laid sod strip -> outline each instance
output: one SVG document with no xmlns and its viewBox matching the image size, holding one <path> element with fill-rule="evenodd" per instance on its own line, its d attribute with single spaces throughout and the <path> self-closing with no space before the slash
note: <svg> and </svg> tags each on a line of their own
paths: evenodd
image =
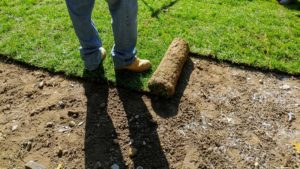
<svg viewBox="0 0 300 169">
<path fill-rule="evenodd" d="M 104 63 L 105 75 L 109 80 L 132 89 L 141 90 L 147 89 L 147 82 L 156 69 L 172 40 L 177 37 L 183 38 L 189 42 L 192 52 L 215 57 L 222 60 L 228 60 L 235 63 L 241 63 L 267 69 L 276 70 L 294 74 L 300 74 L 300 8 L 299 3 L 289 6 L 281 6 L 274 0 L 265 1 L 261 0 L 200 0 L 139 0 L 139 32 L 138 47 L 140 56 L 151 60 L 153 64 L 152 70 L 143 74 L 124 73 L 116 76 L 110 56 Z M 78 50 L 79 44 L 71 24 L 64 1 L 60 0 L 0 0 L 0 54 L 8 56 L 16 60 L 57 72 L 64 72 L 69 75 L 82 77 L 84 75 L 83 66 Z M 103 40 L 104 47 L 108 50 L 113 46 L 113 40 L 110 17 L 106 1 L 96 1 L 93 19 Z"/>
</svg>

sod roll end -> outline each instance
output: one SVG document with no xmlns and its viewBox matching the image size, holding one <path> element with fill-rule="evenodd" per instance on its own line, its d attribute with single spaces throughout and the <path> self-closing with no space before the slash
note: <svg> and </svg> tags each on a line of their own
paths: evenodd
<svg viewBox="0 0 300 169">
<path fill-rule="evenodd" d="M 148 82 L 148 86 L 150 90 L 153 94 L 165 97 L 170 97 L 174 95 L 175 93 L 176 86 L 182 70 L 183 66 L 185 63 L 187 59 L 189 52 L 189 46 L 187 42 L 182 39 L 176 39 L 173 40 L 161 62 L 157 69 L 154 73 L 150 80 Z"/>
</svg>

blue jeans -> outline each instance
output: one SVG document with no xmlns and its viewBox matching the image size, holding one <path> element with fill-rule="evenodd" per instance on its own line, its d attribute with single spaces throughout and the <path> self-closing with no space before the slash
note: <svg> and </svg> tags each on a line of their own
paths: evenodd
<svg viewBox="0 0 300 169">
<path fill-rule="evenodd" d="M 136 53 L 137 31 L 137 19 L 138 5 L 137 0 L 106 0 L 108 4 L 111 16 L 112 16 L 112 23 L 114 38 L 115 43 L 111 53 L 113 58 L 115 68 L 120 68 L 130 64 L 134 61 Z M 100 47 L 102 47 L 102 43 L 94 24 L 91 18 L 95 0 L 66 0 L 67 7 L 77 36 L 80 42 L 80 52 L 83 60 L 85 64 L 85 68 L 89 70 L 96 70 L 101 62 L 101 56 Z"/>
</svg>

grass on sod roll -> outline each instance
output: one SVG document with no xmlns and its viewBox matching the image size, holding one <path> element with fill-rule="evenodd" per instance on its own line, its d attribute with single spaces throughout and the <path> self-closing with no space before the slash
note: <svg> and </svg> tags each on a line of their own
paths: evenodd
<svg viewBox="0 0 300 169">
<path fill-rule="evenodd" d="M 300 2 L 293 5 L 285 6 L 279 5 L 276 0 L 156 0 L 139 0 L 139 18 L 138 55 L 142 58 L 150 59 L 153 64 L 153 70 L 144 74 L 124 73 L 118 83 L 129 88 L 140 90 L 147 89 L 147 81 L 156 69 L 173 38 L 178 37 L 184 38 L 189 42 L 192 51 L 204 55 L 210 55 L 221 60 L 226 60 L 237 63 L 241 63 L 261 68 L 281 71 L 293 74 L 300 74 Z M 57 72 L 64 72 L 68 75 L 83 76 L 83 65 L 78 51 L 79 45 L 69 18 L 64 0 L 0 0 L 0 54 L 5 55 L 19 61 L 25 62 L 31 65 L 48 69 Z M 96 0 L 93 18 L 102 39 L 105 48 L 109 51 L 113 45 L 113 39 L 111 27 L 111 20 L 106 2 L 102 0 Z M 108 57 L 104 64 L 106 78 L 115 83 L 116 78 L 111 57 Z"/>
</svg>

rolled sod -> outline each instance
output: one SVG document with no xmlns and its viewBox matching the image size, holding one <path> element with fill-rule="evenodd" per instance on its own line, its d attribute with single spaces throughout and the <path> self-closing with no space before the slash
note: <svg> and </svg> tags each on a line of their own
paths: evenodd
<svg viewBox="0 0 300 169">
<path fill-rule="evenodd" d="M 177 38 L 172 41 L 172 42 L 162 60 L 155 72 L 148 82 L 148 86 L 150 90 L 153 94 L 165 97 L 170 97 L 174 95 L 175 93 L 176 86 L 182 70 L 183 66 L 185 63 L 188 57 L 189 51 L 189 46 L 187 42 L 182 39 Z"/>
</svg>

